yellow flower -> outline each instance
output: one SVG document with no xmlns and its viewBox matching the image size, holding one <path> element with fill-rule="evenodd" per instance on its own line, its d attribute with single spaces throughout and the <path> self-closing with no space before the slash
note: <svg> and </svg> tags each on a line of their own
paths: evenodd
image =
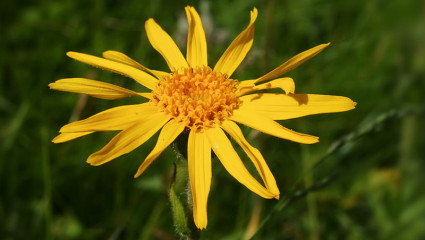
<svg viewBox="0 0 425 240">
<path fill-rule="evenodd" d="M 187 155 L 190 183 L 193 199 L 193 215 L 196 226 L 201 229 L 207 227 L 207 203 L 211 182 L 211 149 L 230 174 L 249 189 L 264 198 L 279 198 L 279 191 L 276 182 L 261 153 L 247 142 L 236 122 L 273 136 L 305 144 L 318 143 L 318 137 L 300 133 L 287 129 L 275 121 L 295 118 L 315 114 L 347 111 L 353 109 L 357 104 L 347 97 L 309 94 L 294 94 L 295 86 L 291 77 L 278 78 L 319 53 L 330 44 L 323 44 L 298 54 L 272 71 L 257 79 L 239 81 L 231 78 L 232 74 L 242 61 L 252 46 L 254 33 L 254 23 L 257 17 L 257 8 L 250 12 L 250 22 L 246 29 L 232 42 L 213 68 L 208 67 L 206 38 L 200 17 L 193 7 L 185 7 L 189 25 L 186 59 L 170 36 L 152 19 L 146 20 L 145 27 L 150 44 L 165 58 L 171 73 L 148 69 L 122 53 L 111 51 L 104 52 L 102 58 L 75 52 L 67 52 L 68 56 L 76 60 L 132 78 L 150 90 L 148 93 L 138 93 L 112 84 L 81 78 L 62 79 L 48 85 L 52 89 L 87 94 L 96 98 L 109 99 L 118 99 L 134 95 L 149 99 L 146 103 L 116 107 L 99 113 L 86 119 L 70 123 L 60 129 L 60 134 L 52 141 L 56 143 L 68 141 L 98 131 L 121 131 L 105 147 L 89 156 L 87 162 L 93 165 L 101 165 L 135 149 L 152 137 L 156 132 L 160 131 L 156 145 L 140 166 L 134 177 L 140 176 L 151 163 L 184 131 L 189 131 Z M 257 181 L 248 171 L 234 149 L 225 132 L 233 138 L 247 154 L 264 182 L 264 186 Z M 259 90 L 281 88 L 286 93 L 258 93 Z"/>
</svg>

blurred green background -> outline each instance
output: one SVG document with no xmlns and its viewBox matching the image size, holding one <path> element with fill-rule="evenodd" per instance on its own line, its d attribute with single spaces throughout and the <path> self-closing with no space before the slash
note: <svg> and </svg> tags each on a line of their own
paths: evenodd
<svg viewBox="0 0 425 240">
<path fill-rule="evenodd" d="M 113 83 L 132 89 L 142 89 L 133 80 L 91 67 L 65 57 L 68 50 L 100 56 L 106 50 L 121 51 L 150 68 L 166 70 L 165 60 L 148 44 L 143 22 L 152 17 L 173 37 L 184 53 L 187 28 L 184 6 L 193 4 L 201 14 L 207 34 L 209 62 L 214 64 L 228 45 L 249 23 L 249 11 L 255 6 L 259 10 L 254 43 L 251 51 L 234 76 L 239 80 L 258 77 L 300 52 L 322 43 L 333 42 L 330 46 L 313 59 L 286 75 L 295 79 L 297 92 L 346 96 L 358 102 L 357 108 L 350 112 L 307 117 L 282 122 L 286 127 L 320 137 L 320 144 L 302 145 L 243 129 L 249 141 L 260 149 L 274 174 L 281 192 L 281 201 L 261 199 L 241 185 L 226 172 L 217 159 L 213 160 L 213 178 L 208 207 L 209 227 L 201 233 L 202 239 L 249 239 L 257 229 L 256 239 L 425 239 L 425 116 L 425 5 L 423 1 L 353 0 L 349 1 L 327 0 L 280 1 L 276 0 L 128 1 L 23 0 L 21 1 L 0 1 L 0 239 L 177 239 L 167 196 L 176 157 L 169 149 L 138 179 L 133 179 L 133 175 L 156 141 L 150 141 L 135 151 L 100 167 L 92 167 L 85 163 L 87 157 L 102 147 L 116 133 L 98 133 L 56 146 L 51 141 L 62 125 L 88 116 L 114 106 L 138 102 L 138 98 L 109 101 L 49 90 L 47 84 L 61 78 L 85 77 Z M 178 193 L 183 201 L 186 196 L 183 191 Z"/>
</svg>

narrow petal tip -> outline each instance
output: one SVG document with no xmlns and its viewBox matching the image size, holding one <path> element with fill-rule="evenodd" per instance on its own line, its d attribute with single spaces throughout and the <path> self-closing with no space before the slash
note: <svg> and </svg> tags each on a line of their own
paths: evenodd
<svg viewBox="0 0 425 240">
<path fill-rule="evenodd" d="M 67 56 L 71 58 L 75 58 L 78 53 L 77 52 L 69 51 L 66 53 Z"/>
<path fill-rule="evenodd" d="M 103 163 L 99 163 L 99 161 L 94 160 L 89 157 L 86 162 L 92 166 L 98 166 L 102 164 Z"/>
<path fill-rule="evenodd" d="M 105 162 L 101 161 L 103 160 L 98 154 L 94 153 L 92 154 L 87 158 L 86 162 L 92 166 L 98 166 L 103 164 Z"/>
<path fill-rule="evenodd" d="M 345 97 L 347 100 L 347 107 L 346 111 L 348 111 L 356 108 L 356 107 L 358 103 L 354 101 L 347 97 Z"/>
<path fill-rule="evenodd" d="M 79 59 L 81 59 L 83 57 L 89 55 L 87 54 L 77 52 L 69 51 L 65 54 L 69 57 L 75 60 L 80 61 Z"/>
<path fill-rule="evenodd" d="M 51 141 L 56 144 L 65 142 L 67 141 L 63 139 L 63 135 L 61 134 L 59 134 L 59 135 L 52 139 Z"/>
<path fill-rule="evenodd" d="M 145 24 L 149 23 L 147 22 L 153 22 L 151 21 L 155 22 L 153 18 L 150 18 L 146 20 Z"/>
<path fill-rule="evenodd" d="M 258 11 L 256 7 L 255 6 L 251 12 L 253 14 L 258 15 Z"/>
<path fill-rule="evenodd" d="M 319 142 L 319 137 L 315 136 L 312 136 L 311 141 L 312 142 L 306 142 L 306 144 L 314 144 Z"/>
<path fill-rule="evenodd" d="M 139 177 L 141 174 L 140 175 L 138 171 L 136 174 L 135 173 L 133 177 L 135 178 L 135 179 Z"/>
<path fill-rule="evenodd" d="M 202 230 L 206 229 L 206 226 L 201 225 L 203 226 L 198 226 L 197 224 L 197 228 L 200 230 Z"/>
<path fill-rule="evenodd" d="M 108 50 L 103 52 L 102 51 L 102 55 L 105 59 L 106 57 L 104 56 L 108 56 L 107 55 L 115 53 L 116 52 L 112 50 Z"/>
<path fill-rule="evenodd" d="M 258 11 L 257 8 L 254 7 L 253 10 L 250 11 L 251 21 L 252 24 L 255 20 L 256 21 L 258 15 Z"/>
</svg>

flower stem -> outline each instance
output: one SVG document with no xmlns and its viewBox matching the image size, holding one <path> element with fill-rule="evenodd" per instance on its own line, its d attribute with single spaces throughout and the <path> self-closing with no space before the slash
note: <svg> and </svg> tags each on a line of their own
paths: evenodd
<svg viewBox="0 0 425 240">
<path fill-rule="evenodd" d="M 169 197 L 171 208 L 172 206 L 173 217 L 175 229 L 179 236 L 185 238 L 190 234 L 190 230 L 187 226 L 187 218 L 182 204 L 175 191 L 176 183 L 178 183 L 176 179 L 178 178 L 176 177 L 182 174 L 178 173 L 178 172 L 176 164 L 174 164 L 174 172 L 172 182 L 170 186 L 169 193 Z"/>
<path fill-rule="evenodd" d="M 197 228 L 194 222 L 193 217 L 193 206 L 192 197 L 188 175 L 187 158 L 181 152 L 187 153 L 183 150 L 186 148 L 186 144 L 180 144 L 183 142 L 187 142 L 187 137 L 184 133 L 183 136 L 179 137 L 175 143 L 173 143 L 172 148 L 176 156 L 177 160 L 175 163 L 175 169 L 172 180 L 169 197 L 170 197 L 170 201 L 173 211 L 173 216 L 175 228 L 178 234 L 181 239 L 194 240 L 200 239 L 200 232 Z M 185 193 L 187 201 L 180 201 L 178 192 Z M 185 207 L 181 202 L 186 202 Z"/>
</svg>

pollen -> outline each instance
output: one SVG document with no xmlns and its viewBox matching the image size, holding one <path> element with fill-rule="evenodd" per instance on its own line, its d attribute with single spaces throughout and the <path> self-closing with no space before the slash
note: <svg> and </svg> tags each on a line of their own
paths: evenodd
<svg viewBox="0 0 425 240">
<path fill-rule="evenodd" d="M 187 128 L 198 131 L 205 129 L 211 128 L 232 116 L 233 110 L 238 108 L 240 102 L 236 93 L 238 81 L 233 79 L 229 79 L 226 75 L 218 72 L 214 72 L 210 67 L 200 67 L 198 68 L 187 68 L 174 71 L 173 73 L 160 79 L 158 85 L 153 91 L 153 97 L 151 101 L 162 111 L 172 116 L 176 121 L 184 123 Z"/>
</svg>

